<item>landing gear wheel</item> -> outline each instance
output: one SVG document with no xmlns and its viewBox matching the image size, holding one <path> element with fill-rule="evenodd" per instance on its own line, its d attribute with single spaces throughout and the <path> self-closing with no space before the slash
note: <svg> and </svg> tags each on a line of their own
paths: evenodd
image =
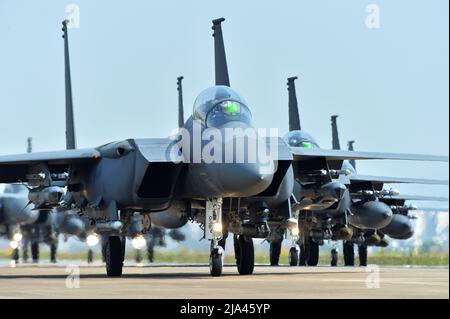
<svg viewBox="0 0 450 319">
<path fill-rule="evenodd" d="M 143 258 L 142 255 L 142 251 L 139 249 L 137 249 L 136 252 L 136 263 L 138 264 L 142 263 Z"/>
<path fill-rule="evenodd" d="M 314 240 L 310 237 L 308 240 L 307 250 L 308 254 L 307 259 L 307 265 L 310 266 L 317 266 L 319 261 L 319 244 L 313 241 Z"/>
<path fill-rule="evenodd" d="M 345 266 L 354 266 L 354 246 L 353 242 L 347 241 L 343 241 L 343 245 L 344 261 Z"/>
<path fill-rule="evenodd" d="M 107 240 L 105 249 L 106 269 L 108 277 L 118 277 L 122 275 L 123 261 L 123 251 L 122 242 L 120 237 L 114 236 L 110 236 Z"/>
<path fill-rule="evenodd" d="M 126 241 L 126 237 L 122 236 L 124 237 L 121 237 L 122 253 L 122 262 L 124 262 L 125 258 Z"/>
<path fill-rule="evenodd" d="M 289 253 L 289 265 L 292 266 L 297 266 L 299 262 L 299 250 L 297 248 L 293 247 L 291 247 Z"/>
<path fill-rule="evenodd" d="M 92 249 L 89 249 L 88 252 L 87 259 L 87 263 L 89 264 L 93 263 L 93 253 Z"/>
<path fill-rule="evenodd" d="M 281 247 L 282 243 L 280 242 L 271 242 L 270 245 L 270 265 L 273 266 L 278 266 L 279 264 L 279 259 L 281 252 Z"/>
<path fill-rule="evenodd" d="M 50 246 L 50 259 L 51 263 L 56 263 L 57 246 L 57 244 L 53 243 Z"/>
<path fill-rule="evenodd" d="M 251 239 L 241 235 L 238 239 L 239 253 L 239 262 L 237 265 L 238 271 L 240 275 L 248 275 L 253 273 L 254 267 L 254 249 L 252 237 Z"/>
<path fill-rule="evenodd" d="M 16 264 L 19 263 L 19 249 L 17 248 L 15 248 L 12 253 L 12 261 L 13 259 Z"/>
<path fill-rule="evenodd" d="M 336 248 L 333 248 L 331 251 L 331 265 L 332 267 L 336 267 L 338 263 L 338 252 Z"/>
<path fill-rule="evenodd" d="M 31 251 L 32 259 L 33 263 L 38 263 L 39 261 L 39 244 L 37 243 L 32 243 L 31 246 Z"/>
<path fill-rule="evenodd" d="M 367 251 L 367 246 L 366 244 L 362 244 L 358 246 L 359 262 L 360 266 L 367 266 L 367 260 L 368 256 Z"/>
<path fill-rule="evenodd" d="M 210 274 L 215 277 L 219 277 L 222 273 L 223 265 L 223 250 L 220 248 L 215 248 L 211 250 L 211 251 L 209 263 L 210 267 Z"/>
<path fill-rule="evenodd" d="M 299 262 L 299 266 L 306 266 L 306 252 L 305 245 L 303 244 L 300 245 Z"/>
</svg>

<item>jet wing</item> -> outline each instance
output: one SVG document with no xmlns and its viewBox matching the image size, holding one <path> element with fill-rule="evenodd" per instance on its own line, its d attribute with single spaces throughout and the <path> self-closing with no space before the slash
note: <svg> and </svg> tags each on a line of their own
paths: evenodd
<svg viewBox="0 0 450 319">
<path fill-rule="evenodd" d="M 89 149 L 65 150 L 61 151 L 43 152 L 29 153 L 17 155 L 10 155 L 0 156 L 0 168 L 13 165 L 29 165 L 44 162 L 52 164 L 69 164 L 82 161 L 93 160 L 100 158 L 100 152 L 95 149 L 91 148 Z"/>
<path fill-rule="evenodd" d="M 309 149 L 298 147 L 290 147 L 295 161 L 299 161 L 304 160 L 308 160 L 312 158 L 324 158 L 327 160 L 335 161 L 354 160 L 372 160 L 376 159 L 393 160 L 401 160 L 424 161 L 430 161 L 449 162 L 449 156 L 444 156 L 420 154 L 385 153 L 377 152 L 369 152 L 351 151 L 337 150 L 315 149 Z"/>
<path fill-rule="evenodd" d="M 29 166 L 44 163 L 48 165 L 52 172 L 64 172 L 69 164 L 93 162 L 101 158 L 100 152 L 96 149 L 90 148 L 88 149 L 66 150 L 61 151 L 43 152 L 30 153 L 15 155 L 10 155 L 0 156 L 0 183 L 13 183 L 21 180 L 25 181 Z"/>
<path fill-rule="evenodd" d="M 434 196 L 414 195 L 400 195 L 396 196 L 390 196 L 386 197 L 389 198 L 401 200 L 408 200 L 427 201 L 431 201 L 448 202 L 449 200 L 449 198 L 445 197 Z"/>
<path fill-rule="evenodd" d="M 438 185 L 449 185 L 449 181 L 447 180 L 424 179 L 414 178 L 392 177 L 379 176 L 367 175 L 353 174 L 348 177 L 352 183 L 357 182 L 368 182 L 388 184 L 407 183 L 423 184 Z"/>
</svg>

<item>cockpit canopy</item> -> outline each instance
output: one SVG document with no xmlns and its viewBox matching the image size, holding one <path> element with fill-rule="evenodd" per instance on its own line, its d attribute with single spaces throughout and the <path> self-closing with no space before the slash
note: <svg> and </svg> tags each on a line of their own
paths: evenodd
<svg viewBox="0 0 450 319">
<path fill-rule="evenodd" d="M 250 125 L 252 120 L 252 116 L 244 99 L 236 92 L 229 87 L 225 86 L 215 86 L 202 91 L 194 102 L 193 119 L 201 121 L 204 126 L 211 127 L 221 127 L 224 123 L 232 121 L 238 121 L 246 123 Z"/>
<path fill-rule="evenodd" d="M 292 131 L 288 133 L 284 136 L 284 140 L 288 145 L 292 147 L 313 148 L 319 148 L 319 146 L 312 136 L 305 132 L 304 131 L 296 130 L 297 131 Z"/>
</svg>

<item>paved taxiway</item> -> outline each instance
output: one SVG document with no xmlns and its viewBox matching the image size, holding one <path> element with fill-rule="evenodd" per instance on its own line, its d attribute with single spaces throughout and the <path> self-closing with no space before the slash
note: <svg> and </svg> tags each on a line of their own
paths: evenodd
<svg viewBox="0 0 450 319">
<path fill-rule="evenodd" d="M 162 265 L 139 267 L 130 265 L 124 268 L 123 278 L 105 278 L 104 266 L 80 266 L 80 287 L 70 289 L 66 287 L 67 272 L 66 265 L 21 265 L 15 268 L 0 265 L 0 298 L 178 298 L 449 298 L 449 268 L 435 268 L 381 267 L 379 275 L 379 288 L 376 288 L 378 274 L 368 273 L 365 268 L 323 267 L 306 268 L 282 266 L 278 267 L 257 266 L 253 275 L 247 276 L 239 276 L 235 266 L 224 267 L 223 277 L 212 278 L 206 265 L 186 266 L 180 265 L 174 266 Z"/>
</svg>

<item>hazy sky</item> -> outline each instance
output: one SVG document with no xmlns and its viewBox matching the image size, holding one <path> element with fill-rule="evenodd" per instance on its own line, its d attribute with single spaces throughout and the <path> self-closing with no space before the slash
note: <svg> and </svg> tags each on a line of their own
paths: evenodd
<svg viewBox="0 0 450 319">
<path fill-rule="evenodd" d="M 342 147 L 350 139 L 356 139 L 355 147 L 359 150 L 448 154 L 449 79 L 448 0 L 424 1 L 343 1 L 265 1 L 209 0 L 175 1 L 36 1 L 0 0 L 0 154 L 23 153 L 26 148 L 26 137 L 33 136 L 35 151 L 64 149 L 64 78 L 61 22 L 66 16 L 66 4 L 75 3 L 80 7 L 80 28 L 69 30 L 77 138 L 79 147 L 91 147 L 115 140 L 133 137 L 159 137 L 168 135 L 177 124 L 176 76 L 184 75 L 185 115 L 190 114 L 194 99 L 201 90 L 214 84 L 211 19 L 223 16 L 227 19 L 223 26 L 232 86 L 246 98 L 252 110 L 255 124 L 259 127 L 277 127 L 283 135 L 288 125 L 286 77 L 298 75 L 297 87 L 302 127 L 318 139 L 322 147 L 330 148 L 330 114 L 340 114 L 339 123 Z M 360 172 L 379 175 L 448 178 L 448 164 L 385 161 L 381 162 L 358 162 Z M 366 28 L 366 5 L 376 3 L 380 9 L 380 29 Z M 448 187 L 404 186 L 405 193 L 448 194 Z"/>
</svg>

